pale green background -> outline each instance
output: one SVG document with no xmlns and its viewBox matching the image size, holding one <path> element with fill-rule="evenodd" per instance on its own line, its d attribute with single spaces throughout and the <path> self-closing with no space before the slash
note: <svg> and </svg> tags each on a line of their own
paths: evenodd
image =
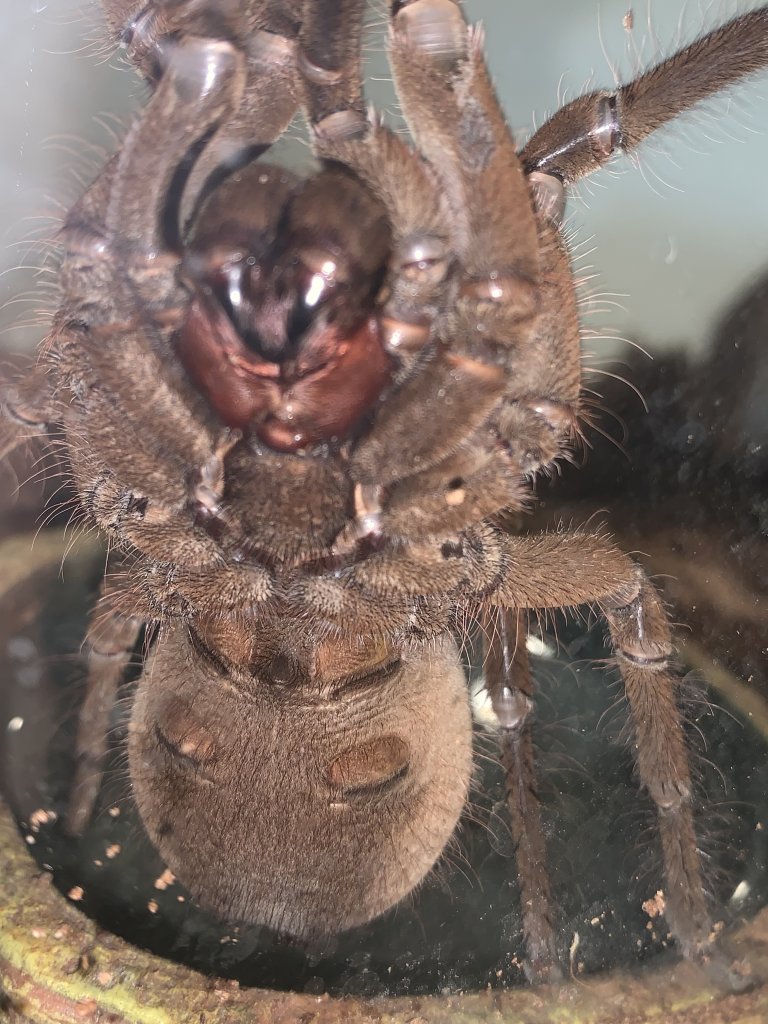
<svg viewBox="0 0 768 1024">
<path fill-rule="evenodd" d="M 768 78 L 767 74 L 752 81 L 704 114 L 687 118 L 682 143 L 673 129 L 642 151 L 642 172 L 623 160 L 619 176 L 604 172 L 584 192 L 584 201 L 571 203 L 580 242 L 596 251 L 582 261 L 601 271 L 595 289 L 616 295 L 621 306 L 590 321 L 600 333 L 620 333 L 640 339 L 649 347 L 686 343 L 703 350 L 719 314 L 768 264 L 768 195 L 765 184 L 768 161 Z M 73 172 L 90 167 L 87 140 L 105 140 L 105 133 L 93 121 L 98 114 L 126 115 L 140 91 L 132 74 L 94 56 L 94 15 L 82 17 L 85 0 L 0 0 L 0 31 L 4 40 L 3 87 L 0 96 L 0 293 L 2 324 L 11 323 L 30 309 L 12 300 L 35 284 L 29 272 L 11 269 L 19 263 L 39 263 L 35 250 L 18 242 L 41 231 L 41 220 L 77 195 Z M 605 52 L 627 80 L 639 62 L 631 47 L 641 48 L 645 63 L 729 15 L 761 4 L 724 2 L 705 5 L 677 0 L 655 0 L 648 35 L 648 0 L 634 6 L 635 28 L 630 38 L 622 23 L 630 0 L 538 0 L 533 4 L 510 0 L 474 0 L 466 5 L 470 17 L 485 22 L 491 66 L 512 124 L 523 135 L 557 105 L 558 86 L 573 96 L 589 82 L 611 85 L 614 77 Z M 387 74 L 381 61 L 382 31 L 371 31 L 370 74 L 380 79 Z M 35 341 L 39 330 L 4 332 L 0 344 L 7 349 Z M 387 82 L 373 82 L 370 94 L 382 105 L 393 107 Z M 607 357 L 609 342 L 592 346 Z M 371 16 L 383 25 L 382 5 Z M 43 304 L 38 294 L 31 306 Z"/>
</svg>

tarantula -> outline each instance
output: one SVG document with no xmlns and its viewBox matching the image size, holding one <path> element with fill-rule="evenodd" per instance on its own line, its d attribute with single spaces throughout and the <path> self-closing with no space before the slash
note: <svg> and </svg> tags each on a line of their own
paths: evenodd
<svg viewBox="0 0 768 1024">
<path fill-rule="evenodd" d="M 640 780 L 656 804 L 666 879 L 666 919 L 685 955 L 716 963 L 697 847 L 688 763 L 667 619 L 660 598 L 640 567 L 597 531 L 516 535 L 512 517 L 529 503 L 533 478 L 567 453 L 583 420 L 577 299 L 561 225 L 567 188 L 700 101 L 768 64 L 768 6 L 737 17 L 617 91 L 588 93 L 562 108 L 518 151 L 488 78 L 480 32 L 468 27 L 455 0 L 394 0 L 388 55 L 412 145 L 365 113 L 361 73 L 361 0 L 102 0 L 108 24 L 151 89 L 151 96 L 118 151 L 67 217 L 63 230 L 62 303 L 34 373 L 6 395 L 15 442 L 57 425 L 82 510 L 107 533 L 121 568 L 109 576 L 88 630 L 89 677 L 78 737 L 79 768 L 68 824 L 81 830 L 97 796 L 110 705 L 143 626 L 155 629 L 132 708 L 128 753 L 133 790 L 146 830 L 168 864 L 204 906 L 227 918 L 262 923 L 301 939 L 348 929 L 384 912 L 418 885 L 441 855 L 465 803 L 472 766 L 470 713 L 453 630 L 479 619 L 486 639 L 487 686 L 498 718 L 531 978 L 556 977 L 558 956 L 529 730 L 534 695 L 523 638 L 528 613 L 591 603 L 607 622 L 625 686 Z M 259 159 L 302 108 L 320 169 L 304 180 Z"/>
</svg>

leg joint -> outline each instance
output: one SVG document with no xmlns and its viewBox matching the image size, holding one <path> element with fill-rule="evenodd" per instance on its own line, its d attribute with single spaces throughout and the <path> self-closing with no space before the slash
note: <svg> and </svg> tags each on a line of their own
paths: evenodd
<svg viewBox="0 0 768 1024">
<path fill-rule="evenodd" d="M 519 689 L 503 685 L 491 693 L 492 706 L 502 729 L 509 732 L 521 732 L 533 708 L 533 703 L 529 697 Z"/>
</svg>

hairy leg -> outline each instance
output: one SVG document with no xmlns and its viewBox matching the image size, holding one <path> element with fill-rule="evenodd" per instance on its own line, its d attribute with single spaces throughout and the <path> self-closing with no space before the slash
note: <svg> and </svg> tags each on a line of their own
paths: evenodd
<svg viewBox="0 0 768 1024">
<path fill-rule="evenodd" d="M 524 613 L 497 608 L 486 608 L 481 617 L 486 647 L 485 669 L 487 689 L 500 726 L 501 760 L 505 776 L 505 794 L 510 817 L 519 882 L 524 937 L 529 959 L 525 969 L 531 980 L 554 981 L 561 977 L 554 931 L 551 891 L 536 783 L 534 757 L 529 718 L 534 706 L 534 689 L 525 642 L 527 617 Z"/>
<path fill-rule="evenodd" d="M 101 596 L 91 615 L 83 647 L 87 666 L 85 694 L 79 713 L 75 750 L 76 768 L 64 825 L 68 832 L 79 835 L 90 820 L 101 785 L 104 761 L 107 751 L 109 721 L 119 688 L 131 659 L 143 625 L 143 621 L 127 613 L 121 608 L 120 587 L 111 580 L 104 580 Z"/>
<path fill-rule="evenodd" d="M 357 611 L 363 599 L 396 608 L 398 596 L 403 610 L 411 602 L 445 601 L 448 594 L 456 601 L 480 601 L 482 606 L 515 610 L 565 608 L 586 604 L 597 605 L 605 616 L 625 686 L 635 738 L 638 773 L 658 811 L 666 879 L 666 916 L 672 930 L 687 955 L 706 959 L 713 955 L 710 922 L 704 894 L 692 809 L 692 786 L 682 717 L 676 697 L 677 680 L 670 667 L 672 648 L 670 629 L 661 601 L 640 567 L 605 537 L 584 532 L 517 536 L 493 529 L 470 530 L 459 543 L 431 542 L 376 554 L 305 588 L 303 598 L 321 614 L 340 622 Z"/>
<path fill-rule="evenodd" d="M 207 483 L 214 478 L 223 486 L 221 461 L 233 442 L 191 387 L 173 352 L 173 335 L 187 312 L 188 292 L 180 280 L 182 204 L 193 205 L 204 193 L 207 181 L 195 161 L 201 149 L 216 161 L 223 157 L 216 132 L 235 121 L 257 141 L 272 143 L 296 108 L 293 42 L 270 31 L 291 22 L 272 5 L 191 5 L 197 21 L 186 18 L 190 4 L 172 3 L 144 7 L 130 22 L 132 52 L 139 68 L 146 70 L 154 53 L 158 66 L 153 95 L 111 163 L 69 215 L 63 233 L 66 251 L 61 275 L 65 297 L 47 352 L 56 362 L 59 389 L 68 387 L 77 398 L 61 410 L 69 437 L 72 468 L 83 501 L 104 529 L 164 562 L 172 545 L 195 568 L 222 562 L 223 554 L 213 538 L 195 524 L 198 511 L 215 512 L 218 497 Z M 174 16 L 189 34 L 173 38 Z M 152 432 L 146 432 L 146 409 L 153 409 Z M 125 13 L 125 5 L 112 5 L 113 18 Z M 207 29 L 221 37 L 193 34 Z"/>
<path fill-rule="evenodd" d="M 555 176 L 568 185 L 600 169 L 615 153 L 632 151 L 652 133 L 706 99 L 768 66 L 768 7 L 742 14 L 703 37 L 616 91 L 597 91 L 578 98 L 562 107 L 533 136 L 519 154 L 526 173 L 537 172 Z"/>
<path fill-rule="evenodd" d="M 309 124 L 326 137 L 341 140 L 363 137 L 368 128 L 363 95 L 361 68 L 361 42 L 364 7 L 364 0 L 305 0 L 303 19 L 299 37 L 298 65 L 303 83 L 303 100 Z"/>
<path fill-rule="evenodd" d="M 563 535 L 509 538 L 506 548 L 506 569 L 503 581 L 489 600 L 514 607 L 564 607 L 585 602 L 598 604 L 605 617 L 624 683 L 634 735 L 638 776 L 657 807 L 666 882 L 666 920 L 686 955 L 706 961 L 713 957 L 711 924 L 705 898 L 692 807 L 692 783 L 682 717 L 676 694 L 678 681 L 670 667 L 672 648 L 670 628 L 661 600 L 640 567 L 608 541 L 596 536 Z"/>
</svg>

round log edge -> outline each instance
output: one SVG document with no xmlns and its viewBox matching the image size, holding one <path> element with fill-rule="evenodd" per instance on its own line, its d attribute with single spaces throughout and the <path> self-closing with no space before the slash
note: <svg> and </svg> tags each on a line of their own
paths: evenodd
<svg viewBox="0 0 768 1024">
<path fill-rule="evenodd" d="M 465 1024 L 476 1022 L 523 1024 L 644 1024 L 651 1021 L 669 1024 L 764 1024 L 768 1019 L 768 986 L 758 985 L 748 993 L 724 995 L 716 990 L 693 965 L 679 961 L 632 976 L 616 972 L 607 976 L 580 978 L 554 988 L 492 990 L 451 996 L 364 1000 L 240 988 L 237 983 L 208 977 L 144 952 L 96 926 L 55 890 L 49 873 L 41 872 L 24 845 L 10 811 L 0 802 L 0 1005 L 11 1022 L 122 1024 L 332 1024 L 343 1021 L 382 1024 Z M 736 955 L 747 958 L 756 977 L 768 978 L 768 908 L 730 939 Z"/>
</svg>

